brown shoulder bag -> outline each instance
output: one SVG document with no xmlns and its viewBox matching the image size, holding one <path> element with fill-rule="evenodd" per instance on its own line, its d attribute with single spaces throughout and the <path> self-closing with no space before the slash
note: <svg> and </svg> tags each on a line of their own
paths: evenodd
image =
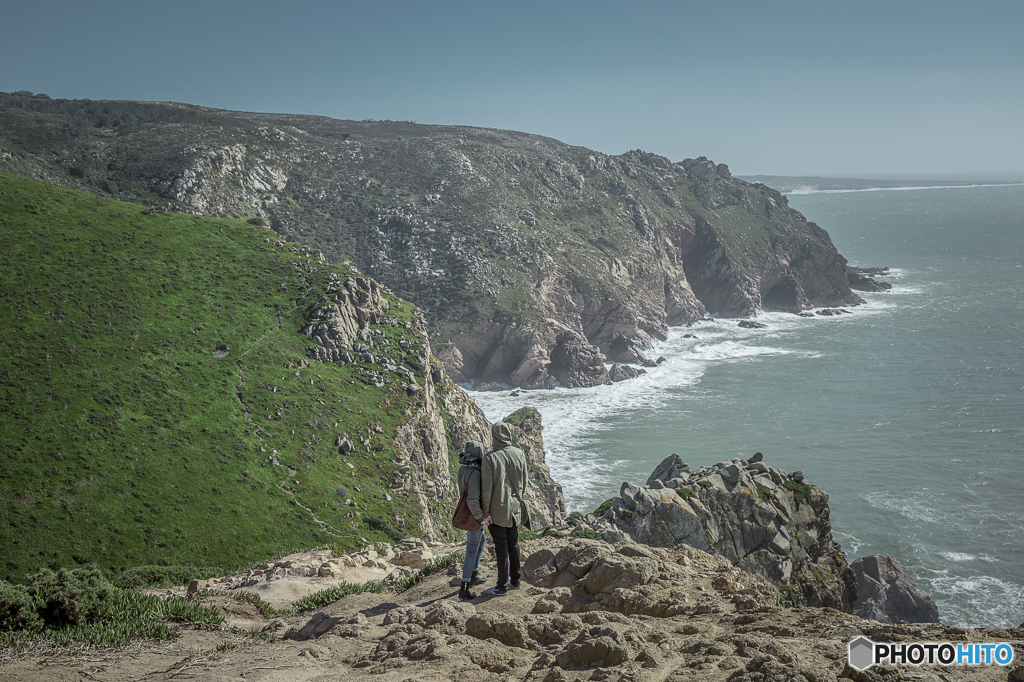
<svg viewBox="0 0 1024 682">
<path fill-rule="evenodd" d="M 452 524 L 454 528 L 469 531 L 476 531 L 481 529 L 481 524 L 476 519 L 471 512 L 466 501 L 468 489 L 468 485 L 462 493 L 458 504 L 452 518 Z"/>
</svg>

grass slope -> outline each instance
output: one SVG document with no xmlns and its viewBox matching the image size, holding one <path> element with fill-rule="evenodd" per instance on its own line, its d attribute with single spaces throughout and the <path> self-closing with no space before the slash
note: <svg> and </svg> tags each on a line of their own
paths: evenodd
<svg viewBox="0 0 1024 682">
<path fill-rule="evenodd" d="M 309 340 L 298 332 L 334 272 L 344 281 L 351 268 L 321 263 L 296 245 L 278 246 L 271 230 L 237 220 L 146 211 L 141 207 L 0 173 L 0 459 L 0 580 L 18 580 L 39 569 L 95 562 L 112 571 L 145 564 L 239 566 L 303 547 L 332 544 L 344 549 L 413 532 L 418 510 L 410 500 L 387 498 L 383 484 L 395 471 L 388 441 L 416 401 L 396 381 L 379 388 L 365 382 L 361 364 L 301 366 Z M 375 441 L 342 459 L 333 439 L 342 434 Z M 413 306 L 392 296 L 389 314 L 400 322 L 414 322 Z M 382 331 L 423 348 L 422 334 L 392 324 Z"/>
</svg>

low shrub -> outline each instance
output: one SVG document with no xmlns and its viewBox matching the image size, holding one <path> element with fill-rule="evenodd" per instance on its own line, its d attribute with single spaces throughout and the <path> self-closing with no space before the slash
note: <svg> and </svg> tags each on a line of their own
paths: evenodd
<svg viewBox="0 0 1024 682">
<path fill-rule="evenodd" d="M 23 593 L 13 589 L 5 589 L 5 595 L 9 590 L 13 600 L 19 600 L 20 619 L 23 623 L 37 625 L 41 622 L 47 627 L 58 628 L 83 625 L 94 620 L 104 603 L 116 597 L 117 591 L 105 578 L 99 568 L 95 565 L 74 569 L 60 569 L 57 573 L 43 568 L 37 575 L 29 577 L 29 583 Z M 28 617 L 29 603 L 35 610 L 39 618 Z"/>
<path fill-rule="evenodd" d="M 11 630 L 22 630 L 37 631 L 43 629 L 44 623 L 36 608 L 33 597 L 25 586 L 4 583 L 0 582 L 0 631 Z"/>
<path fill-rule="evenodd" d="M 83 645 L 90 647 L 122 647 L 139 638 L 166 640 L 180 636 L 178 627 L 168 625 L 163 621 L 176 621 L 190 627 L 209 629 L 225 627 L 223 619 L 214 608 L 180 597 L 161 598 L 134 590 L 122 590 L 106 582 L 97 566 L 55 572 L 44 570 L 29 579 L 29 586 L 12 585 L 0 582 L 0 648 L 29 646 L 33 644 L 56 648 Z"/>
<path fill-rule="evenodd" d="M 222 571 L 216 569 L 187 566 L 159 566 L 147 565 L 129 569 L 113 580 L 113 585 L 121 589 L 147 589 L 171 587 L 185 585 L 195 579 L 203 580 L 218 576 Z"/>
<path fill-rule="evenodd" d="M 573 533 L 573 536 L 579 538 L 583 538 L 595 540 L 602 540 L 603 538 L 595 531 L 588 528 L 584 529 L 578 530 Z"/>
</svg>

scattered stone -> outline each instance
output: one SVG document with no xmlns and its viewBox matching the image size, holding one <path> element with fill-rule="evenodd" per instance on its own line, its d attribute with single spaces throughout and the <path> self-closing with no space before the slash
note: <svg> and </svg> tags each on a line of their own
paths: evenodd
<svg viewBox="0 0 1024 682">
<path fill-rule="evenodd" d="M 326 612 L 317 612 L 310 620 L 300 627 L 292 627 L 284 634 L 284 639 L 289 639 L 303 641 L 321 636 L 340 623 L 344 619 L 331 617 Z"/>
</svg>

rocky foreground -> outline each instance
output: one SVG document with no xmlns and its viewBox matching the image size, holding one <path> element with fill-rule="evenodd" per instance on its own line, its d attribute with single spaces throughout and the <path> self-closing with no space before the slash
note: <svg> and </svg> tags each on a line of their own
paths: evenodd
<svg viewBox="0 0 1024 682">
<path fill-rule="evenodd" d="M 193 589 L 192 598 L 215 606 L 237 630 L 187 631 L 172 644 L 140 644 L 127 651 L 87 651 L 75 656 L 46 651 L 6 653 L 0 668 L 4 680 L 88 679 L 93 680 L 395 680 L 703 680 L 824 682 L 841 678 L 877 681 L 1024 680 L 1024 629 L 965 629 L 941 624 L 885 625 L 826 607 L 784 608 L 780 592 L 765 578 L 735 568 L 727 559 L 685 546 L 668 549 L 567 537 L 549 537 L 524 543 L 526 581 L 508 596 L 457 601 L 457 565 L 436 572 L 402 593 L 356 593 L 317 609 L 268 619 L 253 605 L 231 599 L 229 590 Z M 1016 662 L 1010 666 L 930 666 L 874 667 L 860 673 L 847 666 L 847 642 L 861 634 L 877 642 L 1012 642 Z M 269 568 L 283 574 L 292 568 L 290 579 L 317 590 L 358 569 L 350 564 L 362 561 L 383 570 L 397 557 L 440 556 L 462 549 L 459 545 L 427 545 L 411 541 L 386 561 L 372 549 L 322 562 L 339 569 L 330 575 L 298 575 L 321 559 L 308 554 L 286 559 Z M 482 573 L 494 576 L 493 557 L 486 557 Z M 244 583 L 247 576 L 231 576 L 221 586 Z M 242 631 L 262 632 L 263 639 Z"/>
</svg>

